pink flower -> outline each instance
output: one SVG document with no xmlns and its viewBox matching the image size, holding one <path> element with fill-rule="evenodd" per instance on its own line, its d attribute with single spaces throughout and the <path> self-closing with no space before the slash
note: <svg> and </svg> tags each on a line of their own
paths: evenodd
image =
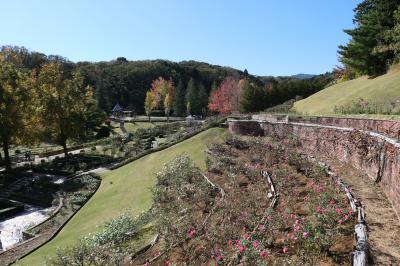
<svg viewBox="0 0 400 266">
<path fill-rule="evenodd" d="M 191 238 L 196 234 L 196 232 L 194 228 L 191 228 L 187 234 L 188 237 Z"/>
<path fill-rule="evenodd" d="M 253 242 L 253 247 L 256 248 L 258 247 L 258 242 L 256 241 Z"/>
<path fill-rule="evenodd" d="M 246 249 L 245 248 L 243 245 L 239 245 L 239 249 L 240 253 L 244 253 L 242 252 Z"/>
<path fill-rule="evenodd" d="M 269 254 L 264 250 L 260 252 L 260 256 L 263 257 L 265 257 Z"/>
<path fill-rule="evenodd" d="M 258 228 L 260 231 L 264 231 L 265 230 L 265 226 L 262 224 L 258 226 Z"/>
<path fill-rule="evenodd" d="M 247 232 L 244 236 L 246 240 L 249 240 L 250 238 L 250 236 Z"/>
<path fill-rule="evenodd" d="M 288 253 L 288 249 L 289 251 L 288 247 L 285 246 L 282 251 L 284 252 L 282 253 L 286 253 L 284 254 Z"/>
<path fill-rule="evenodd" d="M 232 240 L 229 240 L 228 242 L 228 246 L 231 247 L 232 245 Z"/>
<path fill-rule="evenodd" d="M 309 233 L 307 232 L 303 232 L 303 238 L 307 239 L 309 235 Z"/>
<path fill-rule="evenodd" d="M 349 219 L 349 215 L 347 214 L 344 216 L 345 220 L 348 220 Z"/>
<path fill-rule="evenodd" d="M 216 259 L 218 261 L 220 261 L 224 258 L 220 255 L 218 255 Z"/>
<path fill-rule="evenodd" d="M 337 208 L 335 209 L 338 214 L 342 214 L 343 211 L 341 210 L 343 209 Z"/>
<path fill-rule="evenodd" d="M 292 214 L 290 215 L 291 219 L 296 219 L 296 215 L 294 214 Z"/>
<path fill-rule="evenodd" d="M 294 227 L 294 232 L 299 232 L 301 228 L 299 227 L 301 226 L 297 225 Z"/>
<path fill-rule="evenodd" d="M 343 222 L 341 219 L 337 222 L 340 224 L 344 223 Z"/>
<path fill-rule="evenodd" d="M 335 205 L 336 204 L 335 200 L 332 200 L 328 203 L 331 205 Z"/>
<path fill-rule="evenodd" d="M 316 207 L 316 212 L 319 213 L 321 213 L 322 208 L 319 206 Z"/>
</svg>

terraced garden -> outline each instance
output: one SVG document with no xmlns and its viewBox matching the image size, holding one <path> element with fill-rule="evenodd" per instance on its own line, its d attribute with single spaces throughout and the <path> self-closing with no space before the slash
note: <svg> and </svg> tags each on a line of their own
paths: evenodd
<svg viewBox="0 0 400 266">
<path fill-rule="evenodd" d="M 337 182 L 327 175 L 321 166 L 289 147 L 285 147 L 271 139 L 234 137 L 226 139 L 224 144 L 219 143 L 210 147 L 206 176 L 187 158 L 182 157 L 175 160 L 157 175 L 157 185 L 154 191 L 154 216 L 158 218 L 156 226 L 160 235 L 159 240 L 149 251 L 130 262 L 136 265 L 181 265 L 186 263 L 193 265 L 314 265 L 322 263 L 329 265 L 349 265 L 354 242 L 353 233 L 355 218 L 344 192 Z M 261 170 L 274 180 L 275 186 L 272 192 L 264 175 L 259 174 Z M 278 193 L 278 201 L 274 203 L 274 192 Z"/>
<path fill-rule="evenodd" d="M 123 212 L 128 210 L 136 214 L 149 208 L 152 203 L 152 195 L 150 190 L 153 186 L 155 181 L 155 173 L 161 169 L 163 164 L 168 162 L 177 156 L 183 154 L 188 154 L 201 168 L 205 169 L 205 155 L 204 151 L 209 143 L 222 138 L 224 130 L 220 129 L 210 129 L 165 150 L 148 155 L 116 170 L 107 173 L 102 176 L 102 182 L 98 191 L 89 201 L 74 217 L 54 239 L 31 254 L 19 261 L 17 265 L 43 265 L 47 257 L 54 255 L 58 247 L 64 247 L 74 245 L 78 243 L 80 238 L 99 230 L 104 223 L 112 218 L 119 216 Z"/>
</svg>

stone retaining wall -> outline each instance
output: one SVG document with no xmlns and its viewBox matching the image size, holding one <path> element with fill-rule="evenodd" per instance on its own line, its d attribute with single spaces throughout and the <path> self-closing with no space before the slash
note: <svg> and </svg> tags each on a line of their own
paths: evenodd
<svg viewBox="0 0 400 266">
<path fill-rule="evenodd" d="M 321 125 L 284 122 L 250 121 L 239 120 L 235 121 L 229 121 L 229 129 L 231 133 L 236 134 L 258 136 L 273 136 L 284 141 L 291 139 L 297 141 L 304 149 L 323 154 L 350 164 L 365 172 L 382 187 L 388 197 L 399 217 L 400 211 L 400 144 L 387 141 L 384 137 L 369 132 L 365 132 L 345 127 L 345 128 Z"/>
<path fill-rule="evenodd" d="M 392 120 L 370 119 L 356 118 L 326 117 L 322 117 L 314 116 L 316 117 L 288 116 L 283 115 L 263 114 L 257 114 L 252 116 L 252 119 L 256 120 L 277 121 L 281 121 L 307 123 L 317 124 L 322 125 L 326 125 L 351 128 L 368 131 L 372 131 L 380 133 L 393 138 L 400 139 L 400 121 Z"/>
</svg>

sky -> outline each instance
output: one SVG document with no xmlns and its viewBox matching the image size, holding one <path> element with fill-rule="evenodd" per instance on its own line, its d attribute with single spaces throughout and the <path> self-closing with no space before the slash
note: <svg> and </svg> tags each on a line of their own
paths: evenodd
<svg viewBox="0 0 400 266">
<path fill-rule="evenodd" d="M 0 24 L 0 45 L 14 45 L 23 46 L 33 51 L 64 56 L 72 61 L 107 61 L 122 56 L 130 60 L 165 59 L 177 62 L 185 60 L 195 60 L 223 66 L 228 66 L 243 70 L 247 69 L 253 75 L 290 75 L 300 73 L 319 74 L 330 70 L 338 64 L 337 51 L 338 45 L 347 43 L 348 37 L 342 30 L 354 27 L 352 20 L 354 7 L 361 1 L 357 0 L 190 0 L 25 0 L 0 0 L 1 7 Z"/>
</svg>

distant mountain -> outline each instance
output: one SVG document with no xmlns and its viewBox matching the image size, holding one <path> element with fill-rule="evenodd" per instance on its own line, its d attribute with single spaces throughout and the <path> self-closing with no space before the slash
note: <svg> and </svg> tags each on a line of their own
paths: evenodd
<svg viewBox="0 0 400 266">
<path fill-rule="evenodd" d="M 316 76 L 315 74 L 308 74 L 300 73 L 298 74 L 290 76 L 293 78 L 300 79 L 310 79 Z"/>
</svg>

